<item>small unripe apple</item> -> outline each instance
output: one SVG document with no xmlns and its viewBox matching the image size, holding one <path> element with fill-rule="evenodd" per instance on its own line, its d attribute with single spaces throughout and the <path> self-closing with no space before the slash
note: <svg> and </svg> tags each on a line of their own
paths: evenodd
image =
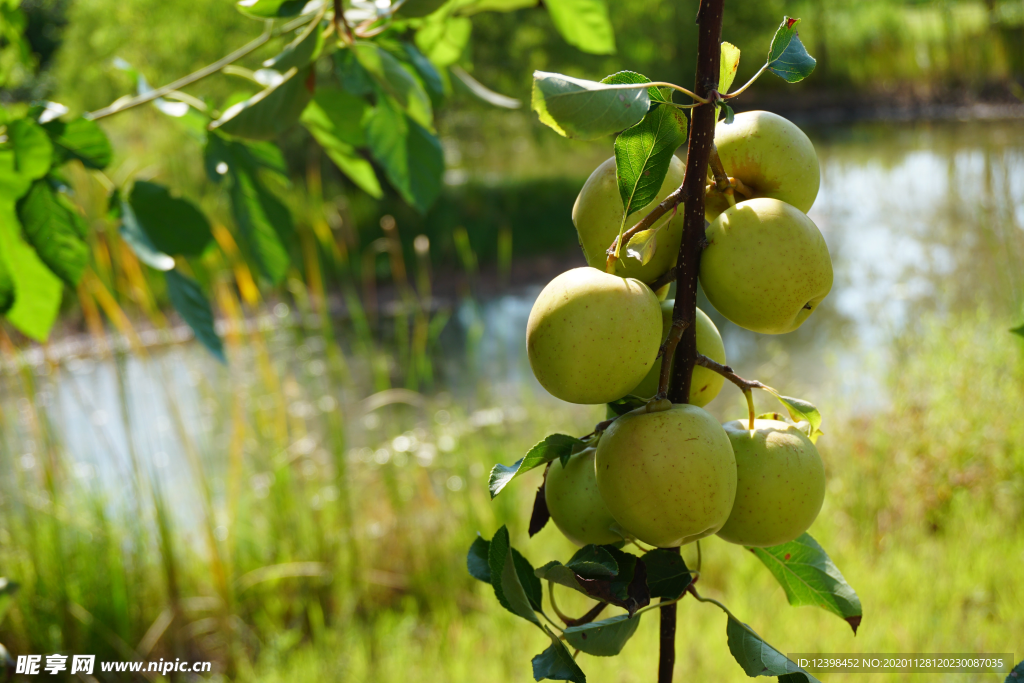
<svg viewBox="0 0 1024 683">
<path fill-rule="evenodd" d="M 820 186 L 819 164 L 812 143 L 799 127 L 781 116 L 765 111 L 751 111 L 735 115 L 733 123 L 727 124 L 722 120 L 716 125 L 715 143 L 726 174 L 742 181 L 755 197 L 768 197 L 785 201 L 805 213 L 809 211 L 815 200 Z M 711 191 L 706 198 L 706 218 L 711 222 L 729 206 L 727 199 L 721 194 Z M 736 193 L 736 201 L 742 201 L 745 197 Z"/>
<path fill-rule="evenodd" d="M 545 479 L 545 499 L 551 518 L 559 529 L 570 541 L 579 546 L 590 544 L 602 545 L 614 543 L 622 540 L 620 535 L 609 529 L 615 522 L 597 488 L 594 462 L 597 449 L 590 447 L 571 457 L 564 468 L 559 460 L 552 462 Z"/>
<path fill-rule="evenodd" d="M 649 413 L 640 408 L 620 417 L 602 435 L 597 447 L 596 472 L 598 487 L 608 509 L 620 526 L 641 541 L 659 547 L 674 547 L 686 544 L 717 532 L 725 522 L 733 506 L 736 490 L 736 463 L 731 445 L 721 425 L 701 407 L 677 403 L 668 410 Z"/>
<path fill-rule="evenodd" d="M 757 419 L 754 423 L 754 430 L 749 430 L 749 420 L 738 420 L 726 423 L 724 427 L 735 453 L 738 480 L 736 498 L 728 520 L 718 533 L 725 541 L 747 546 L 769 547 L 792 541 L 805 532 L 815 520 L 821 508 L 825 493 L 825 473 L 822 460 L 815 446 L 805 434 L 795 426 L 782 421 Z"/>
<path fill-rule="evenodd" d="M 726 365 L 726 357 L 724 345 L 718 329 L 707 315 L 697 307 L 696 312 L 696 334 L 697 352 L 721 364 Z M 689 403 L 701 407 L 706 405 L 717 396 L 723 386 L 724 378 L 719 374 L 697 365 L 693 370 L 689 398 Z M 651 398 L 657 393 L 662 365 L 662 358 L 658 358 L 648 375 L 629 394 L 644 398 Z M 661 303 L 663 324 L 662 343 L 666 340 L 672 326 L 673 311 L 675 300 L 666 300 Z"/>
<path fill-rule="evenodd" d="M 707 245 L 702 254 L 700 266 L 700 282 L 711 304 L 730 321 L 749 330 L 765 334 L 781 334 L 795 330 L 806 320 L 830 291 L 833 283 L 833 269 L 827 246 L 819 230 L 806 215 L 792 206 L 776 199 L 763 198 L 745 201 L 724 211 L 706 230 Z"/>
<path fill-rule="evenodd" d="M 528 355 L 532 370 L 542 386 L 554 396 L 571 403 L 588 404 L 608 403 L 622 397 L 644 377 L 653 365 L 660 345 L 661 313 L 659 301 L 652 290 L 642 282 L 609 274 L 595 268 L 581 267 L 564 272 L 555 278 L 543 289 L 533 306 L 528 320 L 526 336 Z"/>
<path fill-rule="evenodd" d="M 589 177 L 578 196 L 573 208 L 572 217 L 588 265 L 604 271 L 607 258 L 606 251 L 619 234 L 623 213 L 623 207 L 617 183 L 614 156 L 600 165 Z M 668 213 L 651 227 L 656 228 L 663 226 L 657 234 L 657 245 L 654 256 L 646 265 L 626 254 L 626 244 L 622 245 L 615 273 L 623 277 L 633 277 L 645 282 L 653 281 L 673 266 L 678 255 L 682 232 L 683 220 L 681 211 Z M 681 185 L 685 169 L 683 162 L 673 155 L 666 176 L 656 197 L 647 205 L 634 210 L 626 220 L 624 230 L 628 230 L 650 210 Z"/>
</svg>

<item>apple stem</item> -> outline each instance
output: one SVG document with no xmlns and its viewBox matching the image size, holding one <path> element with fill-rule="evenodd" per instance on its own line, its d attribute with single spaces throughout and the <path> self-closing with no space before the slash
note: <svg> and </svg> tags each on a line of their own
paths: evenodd
<svg viewBox="0 0 1024 683">
<path fill-rule="evenodd" d="M 753 393 L 751 389 L 748 388 L 743 391 L 748 407 L 749 422 L 748 427 L 749 430 L 754 430 L 755 426 L 755 418 L 756 412 L 753 397 Z"/>
<path fill-rule="evenodd" d="M 725 193 L 731 188 L 730 178 L 725 170 L 718 151 L 716 143 L 712 143 L 709 164 L 718 191 Z"/>
</svg>

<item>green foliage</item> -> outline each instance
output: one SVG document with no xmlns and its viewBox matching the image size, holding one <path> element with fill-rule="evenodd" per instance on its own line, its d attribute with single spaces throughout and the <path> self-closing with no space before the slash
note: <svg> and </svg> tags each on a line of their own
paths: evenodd
<svg viewBox="0 0 1024 683">
<path fill-rule="evenodd" d="M 245 101 L 231 107 L 218 119 L 210 124 L 210 129 L 230 135 L 257 140 L 272 140 L 296 123 L 312 97 L 314 76 L 310 67 L 293 67 L 282 75 L 282 79 Z"/>
<path fill-rule="evenodd" d="M 424 87 L 409 70 L 385 48 L 375 43 L 367 42 L 357 42 L 352 48 L 358 62 L 372 78 L 380 89 L 412 120 L 429 131 L 433 131 L 433 112 L 430 99 Z"/>
<path fill-rule="evenodd" d="M 222 363 L 227 363 L 222 343 L 215 330 L 213 313 L 209 303 L 198 284 L 193 280 L 183 275 L 175 269 L 165 272 L 168 296 L 173 306 L 195 333 L 198 340 Z"/>
<path fill-rule="evenodd" d="M 796 83 L 807 77 L 813 70 L 816 64 L 816 60 L 808 54 L 802 43 L 796 30 L 796 26 L 800 20 L 789 17 L 785 17 L 774 37 L 769 52 L 767 69 L 790 83 Z"/>
<path fill-rule="evenodd" d="M 210 224 L 200 210 L 191 201 L 173 196 L 165 186 L 146 181 L 135 181 L 129 199 L 134 220 L 148 238 L 154 248 L 167 254 L 190 256 L 200 256 L 212 240 Z"/>
<path fill-rule="evenodd" d="M 32 247 L 24 241 L 18 230 L 19 224 L 14 215 L 14 206 L 5 206 L 5 198 L 0 198 L 0 232 L 0 252 L 4 258 L 9 281 L 14 285 L 8 289 L 8 300 L 12 289 L 14 297 L 5 314 L 6 319 L 27 336 L 38 341 L 45 340 L 56 318 L 60 305 L 62 289 L 61 282 L 43 262 Z"/>
<path fill-rule="evenodd" d="M 641 556 L 647 571 L 647 579 L 651 597 L 669 600 L 680 598 L 693 581 L 693 577 L 679 552 L 667 549 L 654 549 Z"/>
<path fill-rule="evenodd" d="M 16 171 L 19 175 L 28 180 L 35 180 L 43 177 L 50 168 L 53 161 L 54 148 L 46 132 L 36 122 L 26 118 L 13 120 L 7 127 L 7 135 L 11 149 L 14 154 Z"/>
<path fill-rule="evenodd" d="M 503 525 L 491 539 L 488 552 L 488 562 L 491 580 L 495 595 L 501 605 L 511 612 L 540 627 L 540 622 L 534 610 L 534 603 L 527 593 L 526 586 L 531 578 L 536 581 L 530 570 L 529 576 L 520 574 L 520 568 L 524 563 L 515 562 L 507 528 Z M 535 585 L 539 592 L 539 582 Z"/>
<path fill-rule="evenodd" d="M 322 27 L 322 22 L 314 21 L 302 30 L 300 34 L 277 55 L 263 62 L 263 66 L 284 73 L 294 67 L 301 69 L 316 60 L 322 50 L 324 45 Z"/>
<path fill-rule="evenodd" d="M 728 93 L 738 70 L 740 58 L 740 49 L 734 45 L 728 42 L 723 42 L 721 46 L 720 71 L 718 90 L 723 95 Z"/>
<path fill-rule="evenodd" d="M 586 683 L 586 676 L 557 636 L 544 626 L 545 633 L 550 637 L 552 644 L 540 654 L 532 658 L 533 673 L 535 680 L 566 680 L 575 683 Z"/>
<path fill-rule="evenodd" d="M 56 192 L 47 180 L 41 179 L 34 182 L 28 193 L 17 203 L 18 215 L 25 237 L 35 250 L 40 260 L 55 274 L 71 287 L 76 287 L 88 262 L 90 254 L 85 240 L 86 228 L 82 219 L 75 209 L 61 193 Z"/>
<path fill-rule="evenodd" d="M 95 122 L 79 117 L 66 122 L 57 118 L 42 125 L 53 141 L 55 157 L 53 163 L 54 167 L 71 159 L 76 159 L 89 169 L 103 170 L 110 164 L 112 157 L 112 148 L 107 137 Z"/>
<path fill-rule="evenodd" d="M 618 615 L 603 620 L 566 628 L 564 634 L 567 642 L 574 647 L 590 655 L 607 657 L 618 655 L 639 626 L 641 616 Z"/>
<path fill-rule="evenodd" d="M 174 258 L 160 251 L 153 243 L 136 217 L 132 208 L 129 203 L 119 199 L 118 207 L 121 218 L 119 233 L 132 250 L 141 261 L 152 268 L 161 271 L 169 271 L 175 267 Z"/>
<path fill-rule="evenodd" d="M 545 4 L 556 28 L 567 42 L 585 52 L 596 54 L 612 54 L 616 51 L 613 26 L 610 21 L 605 0 L 547 0 Z"/>
<path fill-rule="evenodd" d="M 560 458 L 567 459 L 574 451 L 583 445 L 582 441 L 573 437 L 561 434 L 552 434 L 536 444 L 526 455 L 511 466 L 496 464 L 491 471 L 489 481 L 489 487 L 491 498 L 496 497 L 506 485 L 518 476 L 539 466 Z"/>
<path fill-rule="evenodd" d="M 296 16 L 301 12 L 307 3 L 307 0 L 238 0 L 237 7 L 246 14 L 259 18 L 280 18 Z"/>
<path fill-rule="evenodd" d="M 820 683 L 817 679 L 805 672 L 788 658 L 766 642 L 748 626 L 740 622 L 730 614 L 727 623 L 727 638 L 730 651 L 749 677 L 785 677 L 787 682 L 798 683 Z"/>
<path fill-rule="evenodd" d="M 541 121 L 563 136 L 587 140 L 595 139 L 624 130 L 640 122 L 647 113 L 650 103 L 648 88 L 629 88 L 569 77 L 564 75 L 537 71 L 534 75 L 532 106 Z"/>
<path fill-rule="evenodd" d="M 371 109 L 365 100 L 340 89 L 320 87 L 301 116 L 301 121 L 335 164 L 355 185 L 374 198 L 382 198 L 383 191 L 371 164 L 359 154 L 356 148 L 366 146 L 366 140 L 363 130 L 364 121 Z"/>
</svg>

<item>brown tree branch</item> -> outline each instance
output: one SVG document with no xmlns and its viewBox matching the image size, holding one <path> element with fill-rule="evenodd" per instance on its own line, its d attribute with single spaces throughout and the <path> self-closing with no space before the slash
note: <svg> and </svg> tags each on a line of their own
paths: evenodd
<svg viewBox="0 0 1024 683">
<path fill-rule="evenodd" d="M 675 281 L 676 277 L 676 268 L 672 267 L 667 271 L 649 284 L 649 287 L 656 292 L 663 287 Z"/>
</svg>

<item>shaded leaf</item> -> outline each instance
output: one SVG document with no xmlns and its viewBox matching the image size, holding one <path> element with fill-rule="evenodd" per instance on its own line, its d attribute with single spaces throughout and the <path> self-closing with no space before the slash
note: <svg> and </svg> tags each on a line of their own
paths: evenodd
<svg viewBox="0 0 1024 683">
<path fill-rule="evenodd" d="M 581 576 L 587 578 L 610 578 L 616 576 L 619 571 L 618 563 L 606 547 L 591 544 L 585 546 L 576 552 L 566 565 L 568 567 Z"/>
<path fill-rule="evenodd" d="M 784 17 L 772 41 L 769 53 L 767 66 L 768 70 L 790 83 L 795 83 L 802 80 L 812 73 L 817 61 L 808 54 L 798 35 L 796 28 L 801 19 Z"/>
<path fill-rule="evenodd" d="M 723 42 L 721 46 L 720 74 L 718 88 L 718 92 L 723 95 L 727 94 L 735 78 L 738 68 L 740 57 L 740 49 L 731 43 Z"/>
<path fill-rule="evenodd" d="M 632 236 L 626 246 L 625 251 L 627 257 L 633 258 L 639 260 L 642 265 L 647 265 L 656 253 L 657 243 L 657 230 L 652 228 L 638 232 Z"/>
<path fill-rule="evenodd" d="M 535 71 L 531 105 L 541 121 L 563 136 L 588 140 L 619 132 L 640 122 L 647 113 L 651 100 L 647 89 L 641 88 L 626 89 L 621 85 L 611 85 L 569 77 L 559 74 Z"/>
<path fill-rule="evenodd" d="M 564 680 L 576 683 L 586 683 L 586 676 L 575 661 L 559 638 L 546 627 L 542 627 L 553 643 L 541 653 L 532 659 L 533 674 L 536 681 L 546 680 Z"/>
<path fill-rule="evenodd" d="M 619 654 L 628 640 L 633 636 L 640 623 L 641 616 L 618 615 L 603 620 L 565 628 L 564 633 L 567 642 L 574 647 L 588 654 L 596 656 L 614 656 Z"/>
<path fill-rule="evenodd" d="M 517 549 L 511 548 L 511 554 L 516 573 L 526 595 L 532 607 L 536 611 L 542 610 L 542 586 L 533 566 Z"/>
<path fill-rule="evenodd" d="M 40 125 L 28 118 L 21 118 L 13 121 L 7 125 L 6 135 L 14 153 L 15 167 L 16 172 L 26 179 L 35 180 L 45 176 L 50 167 L 54 154 L 53 145 L 47 133 Z"/>
<path fill-rule="evenodd" d="M 1010 332 L 1018 335 L 1024 337 L 1024 324 L 1022 324 L 1022 325 L 1016 328 L 1010 329 Z"/>
<path fill-rule="evenodd" d="M 856 633 L 862 617 L 862 609 L 858 596 L 820 545 L 809 534 L 805 533 L 798 538 L 786 544 L 765 548 L 749 548 L 767 566 L 783 588 L 790 604 L 796 606 L 816 606 L 831 612 L 847 621 Z"/>
<path fill-rule="evenodd" d="M 650 597 L 646 577 L 646 568 L 643 562 L 634 555 L 623 552 L 609 545 L 599 547 L 610 554 L 614 560 L 618 570 L 614 576 L 599 575 L 595 578 L 582 576 L 571 568 L 556 561 L 550 562 L 535 571 L 539 578 L 571 588 L 589 596 L 626 609 L 630 615 L 640 608 L 650 603 Z"/>
<path fill-rule="evenodd" d="M 444 155 L 439 141 L 432 133 L 400 110 L 389 98 L 382 97 L 367 122 L 365 130 L 371 154 L 382 166 L 389 181 L 407 202 L 421 213 L 425 213 L 434 203 L 441 192 L 444 170 Z"/>
<path fill-rule="evenodd" d="M 616 50 L 614 32 L 608 13 L 608 9 L 605 0 L 545 0 L 545 5 L 554 25 L 567 43 L 585 52 L 593 54 L 613 54 Z"/>
<path fill-rule="evenodd" d="M 463 17 L 437 17 L 425 22 L 416 33 L 414 39 L 416 45 L 429 60 L 435 65 L 443 68 L 457 63 L 467 47 L 471 33 L 472 23 L 470 19 Z"/>
<path fill-rule="evenodd" d="M 320 21 L 314 21 L 309 24 L 298 37 L 286 46 L 280 54 L 263 62 L 262 66 L 284 73 L 293 67 L 301 68 L 316 60 L 324 46 Z"/>
<path fill-rule="evenodd" d="M 470 575 L 479 580 L 489 584 L 491 583 L 491 577 L 488 557 L 489 555 L 489 542 L 478 535 L 471 545 L 467 558 L 467 567 Z"/>
<path fill-rule="evenodd" d="M 1024 680 L 1024 660 L 1023 660 L 1014 667 L 1005 680 L 1005 683 L 1019 683 Z"/>
<path fill-rule="evenodd" d="M 582 445 L 582 441 L 573 437 L 561 434 L 554 434 L 546 437 L 531 448 L 526 455 L 511 466 L 496 464 L 491 471 L 489 481 L 489 488 L 492 500 L 511 481 L 518 476 L 539 466 L 560 458 L 563 454 L 570 453 L 574 447 Z"/>
<path fill-rule="evenodd" d="M 0 252 L 5 260 L 7 276 L 13 285 L 14 299 L 5 313 L 7 320 L 25 335 L 37 341 L 45 341 L 58 313 L 62 294 L 61 280 L 44 264 L 35 251 L 22 239 L 13 201 L 0 197 Z"/>
<path fill-rule="evenodd" d="M 407 60 L 413 67 L 425 85 L 432 98 L 441 98 L 445 92 L 445 85 L 440 73 L 434 65 L 412 42 L 401 42 Z"/>
<path fill-rule="evenodd" d="M 307 0 L 240 0 L 236 5 L 242 12 L 251 16 L 261 18 L 281 18 L 299 15 L 307 4 Z"/>
<path fill-rule="evenodd" d="M 209 303 L 199 284 L 175 270 L 171 270 L 164 273 L 167 286 L 168 298 L 186 323 L 191 327 L 199 341 L 222 363 L 226 363 L 222 342 L 215 330 L 213 313 Z"/>
<path fill-rule="evenodd" d="M 89 260 L 90 251 L 84 238 L 86 229 L 83 219 L 64 197 L 55 192 L 45 178 L 34 182 L 29 191 L 17 204 L 17 212 L 27 240 L 34 248 L 40 260 L 54 273 L 72 287 L 76 287 Z"/>
<path fill-rule="evenodd" d="M 102 170 L 109 164 L 112 158 L 112 148 L 107 137 L 95 122 L 80 117 L 67 122 L 55 119 L 41 125 L 49 135 L 54 145 L 54 165 L 58 165 L 69 159 L 78 159 L 88 168 Z"/>
<path fill-rule="evenodd" d="M 478 13 L 487 11 L 500 12 L 509 12 L 529 7 L 534 7 L 539 4 L 539 0 L 467 0 L 458 7 L 457 14 L 464 16 L 471 16 Z"/>
<path fill-rule="evenodd" d="M 545 486 L 543 482 L 538 489 L 535 498 L 528 530 L 528 533 L 531 538 L 542 530 L 551 517 L 546 503 Z"/>
<path fill-rule="evenodd" d="M 423 17 L 433 13 L 446 3 L 447 0 L 407 0 L 402 5 L 399 11 L 402 18 L 414 18 Z"/>
<path fill-rule="evenodd" d="M 358 61 L 383 91 L 388 94 L 410 118 L 428 130 L 433 130 L 433 113 L 430 99 L 423 86 L 398 60 L 385 49 L 376 43 L 362 41 L 351 46 Z"/>
<path fill-rule="evenodd" d="M 151 267 L 161 271 L 168 271 L 174 268 L 175 264 L 174 258 L 160 251 L 152 242 L 139 223 L 129 203 L 122 200 L 118 203 L 121 222 L 119 233 L 139 259 Z"/>
<path fill-rule="evenodd" d="M 326 87 L 320 88 L 301 116 L 301 121 L 341 171 L 363 190 L 375 198 L 383 197 L 383 191 L 371 164 L 358 153 L 356 147 L 365 145 L 363 122 L 370 107 L 365 100 L 339 89 Z"/>
<path fill-rule="evenodd" d="M 172 196 L 165 186 L 145 181 L 136 181 L 128 198 L 136 220 L 158 251 L 168 254 L 181 254 L 187 256 L 200 256 L 212 240 L 212 234 L 209 222 L 200 210 L 191 202 L 183 198 Z"/>
<path fill-rule="evenodd" d="M 275 138 L 297 121 L 311 98 L 313 73 L 312 68 L 307 66 L 301 69 L 293 67 L 284 74 L 282 80 L 270 86 L 243 102 L 233 105 L 224 112 L 220 118 L 209 124 L 209 129 L 236 136 L 257 140 L 269 140 Z"/>
<path fill-rule="evenodd" d="M 731 616 L 729 616 L 727 626 L 727 638 L 730 651 L 749 677 L 780 677 L 794 674 L 798 677 L 787 679 L 796 682 L 801 675 L 807 683 L 820 683 L 817 679 L 807 673 L 784 655 L 767 643 L 757 634 Z"/>
<path fill-rule="evenodd" d="M 734 121 L 735 113 L 733 109 L 730 105 L 723 103 L 721 106 L 725 114 L 725 123 L 730 126 Z"/>
<path fill-rule="evenodd" d="M 374 82 L 370 75 L 357 60 L 352 50 L 345 49 L 334 52 L 335 71 L 344 91 L 353 95 L 361 96 L 370 94 L 374 92 Z"/>
<path fill-rule="evenodd" d="M 681 596 L 692 582 L 693 578 L 683 559 L 678 551 L 667 549 L 658 548 L 647 552 L 641 558 L 646 566 L 647 576 L 647 583 L 651 598 L 675 599 Z"/>
<path fill-rule="evenodd" d="M 507 528 L 503 525 L 495 534 L 490 542 L 488 560 L 492 585 L 496 596 L 502 606 L 511 612 L 539 626 L 540 622 L 535 613 L 529 597 L 520 580 L 514 561 Z"/>
</svg>

